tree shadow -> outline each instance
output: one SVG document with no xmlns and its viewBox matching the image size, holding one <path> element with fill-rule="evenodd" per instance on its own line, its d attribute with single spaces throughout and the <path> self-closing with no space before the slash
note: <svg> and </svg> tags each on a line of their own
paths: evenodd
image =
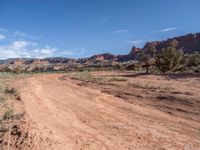
<svg viewBox="0 0 200 150">
<path fill-rule="evenodd" d="M 150 75 L 152 74 L 142 73 L 131 73 L 133 74 L 128 74 L 120 75 L 118 76 L 125 77 L 133 77 L 146 76 Z"/>
<path fill-rule="evenodd" d="M 148 73 L 150 74 L 144 73 L 126 73 L 128 74 L 114 75 L 108 75 L 111 76 L 116 76 L 127 77 L 131 78 L 138 77 L 143 77 L 141 76 L 145 77 L 151 75 L 158 76 L 162 76 L 169 79 L 175 79 L 173 80 L 181 79 L 196 78 L 200 78 L 200 73 L 168 73 L 154 74 Z"/>
<path fill-rule="evenodd" d="M 176 80 L 177 79 L 181 79 L 196 78 L 200 78 L 200 73 L 167 73 L 165 74 L 159 74 L 162 76 L 167 77 L 167 78 Z"/>
<path fill-rule="evenodd" d="M 106 75 L 104 76 L 117 77 L 127 77 L 131 78 L 140 77 L 146 77 L 150 75 L 157 76 L 166 77 L 164 78 L 171 79 L 175 79 L 173 80 L 180 79 L 196 78 L 200 78 L 200 73 L 163 73 L 155 74 L 151 73 L 139 72 L 140 73 L 132 72 L 124 72 L 124 74 L 118 74 Z"/>
</svg>

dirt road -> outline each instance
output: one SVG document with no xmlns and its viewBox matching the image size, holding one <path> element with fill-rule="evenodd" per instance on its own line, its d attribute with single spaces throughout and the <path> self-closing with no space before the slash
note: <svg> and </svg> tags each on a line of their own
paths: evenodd
<svg viewBox="0 0 200 150">
<path fill-rule="evenodd" d="M 20 85 L 20 94 L 25 107 L 27 121 L 30 125 L 29 130 L 34 145 L 33 149 L 53 149 L 62 150 L 71 149 L 76 150 L 83 149 L 87 150 L 89 149 L 93 150 L 112 149 L 121 150 L 128 149 L 132 150 L 137 149 L 183 149 L 187 150 L 192 149 L 199 149 L 200 145 L 200 126 L 199 122 L 193 121 L 189 121 L 183 118 L 172 116 L 158 110 L 134 104 L 128 103 L 116 97 L 88 87 L 79 86 L 69 79 L 65 81 L 58 80 L 61 75 L 52 74 L 54 75 L 37 75 L 18 81 L 17 85 Z"/>
</svg>

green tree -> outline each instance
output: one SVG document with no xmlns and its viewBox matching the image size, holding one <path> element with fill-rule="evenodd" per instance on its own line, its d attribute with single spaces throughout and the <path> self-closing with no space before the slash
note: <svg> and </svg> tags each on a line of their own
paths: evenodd
<svg viewBox="0 0 200 150">
<path fill-rule="evenodd" d="M 180 62 L 182 61 L 183 57 L 183 53 L 179 48 L 177 51 L 176 46 L 176 44 L 174 43 L 172 43 L 170 47 L 166 48 L 166 49 L 164 48 L 160 51 L 156 53 L 156 65 L 160 71 L 164 73 L 169 71 L 173 71 L 173 72 L 180 68 Z"/>
<path fill-rule="evenodd" d="M 189 67 L 193 67 L 194 66 L 195 67 L 199 65 L 200 65 L 200 56 L 199 52 L 195 52 L 191 54 L 190 54 L 187 59 L 187 66 Z"/>
</svg>

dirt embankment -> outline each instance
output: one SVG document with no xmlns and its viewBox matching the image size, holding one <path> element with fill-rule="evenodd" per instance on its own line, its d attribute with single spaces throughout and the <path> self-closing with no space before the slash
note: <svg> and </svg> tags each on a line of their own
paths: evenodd
<svg viewBox="0 0 200 150">
<path fill-rule="evenodd" d="M 54 75 L 38 75 L 21 80 L 15 83 L 20 90 L 20 95 L 25 107 L 27 122 L 30 126 L 29 130 L 35 149 L 87 149 L 145 149 L 198 149 L 200 146 L 200 123 L 198 117 L 185 116 L 186 111 L 183 115 L 179 111 L 177 114 L 175 104 L 182 109 L 186 110 L 188 104 L 188 110 L 191 110 L 189 103 L 191 103 L 186 101 L 183 109 L 183 104 L 178 104 L 179 100 L 171 97 L 172 103 L 168 97 L 169 92 L 164 95 L 154 95 L 158 92 L 154 92 L 147 89 L 149 85 L 142 85 L 136 84 L 142 80 L 146 82 L 155 82 L 154 86 L 158 87 L 161 92 L 169 88 L 160 89 L 159 83 L 168 84 L 173 84 L 175 90 L 177 86 L 182 85 L 183 91 L 178 91 L 183 93 L 187 91 L 187 84 L 182 84 L 182 81 L 166 80 L 162 78 L 156 79 L 153 75 L 146 78 L 139 77 L 137 78 L 123 76 L 129 80 L 124 82 L 116 81 L 111 84 L 98 85 L 94 83 L 86 83 L 82 81 L 78 81 L 67 78 L 60 80 L 61 75 Z M 191 84 L 192 89 L 191 93 L 199 93 L 200 89 L 198 85 Z M 188 96 L 197 103 L 198 102 L 189 91 Z M 166 111 L 164 111 L 164 107 L 168 107 L 172 108 L 170 113 Z M 138 96 L 130 95 L 133 89 Z M 125 89 L 129 96 L 123 98 Z M 199 109 L 195 107 L 194 112 L 199 113 Z M 122 93 L 116 96 L 116 92 L 121 90 Z M 148 101 L 148 96 L 151 96 L 151 100 Z M 106 87 L 109 92 L 104 92 Z M 142 94 L 142 90 L 147 91 Z M 163 110 L 157 109 L 158 107 Z"/>
</svg>

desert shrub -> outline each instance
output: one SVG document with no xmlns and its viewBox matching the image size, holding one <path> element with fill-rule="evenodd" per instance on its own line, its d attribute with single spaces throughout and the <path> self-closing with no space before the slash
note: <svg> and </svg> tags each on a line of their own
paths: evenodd
<svg viewBox="0 0 200 150">
<path fill-rule="evenodd" d="M 119 64 L 115 64 L 117 65 L 113 66 L 114 69 L 119 70 L 123 69 L 123 66 Z"/>
<path fill-rule="evenodd" d="M 14 73 L 19 74 L 22 72 L 22 68 L 20 66 L 16 66 L 18 67 L 14 68 L 13 72 L 14 70 Z"/>
<path fill-rule="evenodd" d="M 143 64 L 139 61 L 136 61 L 129 64 L 126 64 L 126 70 L 140 71 L 139 70 L 141 69 L 142 65 Z"/>
<path fill-rule="evenodd" d="M 188 72 L 192 73 L 193 72 L 199 73 L 200 71 L 200 56 L 199 52 L 193 52 L 195 53 L 188 54 L 184 54 L 183 60 L 181 61 L 182 67 L 181 66 L 181 71 Z"/>
<path fill-rule="evenodd" d="M 199 65 L 200 63 L 200 56 L 199 52 L 194 52 L 194 53 L 187 55 L 184 57 L 186 63 L 188 67 L 192 67 L 195 66 L 195 67 Z"/>
<path fill-rule="evenodd" d="M 193 71 L 191 72 L 200 73 L 200 65 L 196 66 L 190 67 L 190 71 L 191 70 Z"/>
<path fill-rule="evenodd" d="M 199 52 L 194 52 L 194 53 L 190 55 L 189 61 L 188 65 L 191 66 L 196 66 L 200 65 L 200 56 Z"/>
<path fill-rule="evenodd" d="M 0 96 L 0 104 L 4 102 L 5 102 L 6 99 L 4 97 Z"/>
<path fill-rule="evenodd" d="M 6 107 L 6 110 L 4 114 L 3 115 L 3 119 L 5 120 L 12 119 L 14 116 L 13 109 L 12 109 L 8 107 Z"/>
<path fill-rule="evenodd" d="M 174 47 L 176 46 L 172 46 L 165 49 L 162 49 L 162 50 L 156 53 L 156 65 L 160 71 L 164 73 L 169 71 L 173 71 L 173 72 L 177 71 L 181 67 L 180 65 L 183 58 L 183 52 L 180 50 L 178 50 Z"/>
<path fill-rule="evenodd" d="M 18 92 L 13 88 L 5 88 L 5 91 L 3 91 L 7 94 L 16 94 Z"/>
<path fill-rule="evenodd" d="M 154 65 L 153 65 L 149 67 L 149 72 L 155 74 L 159 73 L 159 72 L 158 68 Z"/>
</svg>

